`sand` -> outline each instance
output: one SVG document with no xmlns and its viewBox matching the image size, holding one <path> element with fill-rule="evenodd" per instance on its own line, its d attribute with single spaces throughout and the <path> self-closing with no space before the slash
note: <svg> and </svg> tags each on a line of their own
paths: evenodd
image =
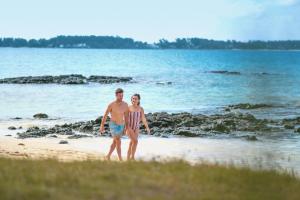
<svg viewBox="0 0 300 200">
<path fill-rule="evenodd" d="M 183 159 L 191 163 L 196 163 L 207 162 L 223 164 L 234 164 L 238 166 L 244 166 L 259 169 L 275 169 L 287 171 L 293 171 L 300 175 L 300 155 L 294 151 L 299 148 L 299 140 L 264 140 L 253 142 L 238 138 L 201 138 L 173 137 L 165 138 L 141 135 L 139 141 L 136 156 L 137 160 L 156 160 Z M 110 147 L 112 140 L 110 137 L 98 136 L 76 139 L 67 139 L 68 136 L 62 135 L 57 135 L 57 138 L 49 137 L 18 139 L 16 132 L 25 131 L 28 127 L 35 126 L 48 127 L 58 123 L 58 121 L 42 120 L 11 120 L 9 121 L 0 121 L 0 157 L 18 158 L 39 159 L 55 158 L 61 161 L 79 161 L 89 159 L 104 159 L 104 155 L 106 155 Z M 126 136 L 122 138 L 122 155 L 124 160 L 126 160 L 126 155 L 129 143 L 129 139 Z M 8 130 L 9 126 L 23 127 L 23 129 L 17 130 Z M 117 160 L 116 150 L 112 155 L 112 160 Z M 67 140 L 69 144 L 58 144 L 62 140 Z"/>
<path fill-rule="evenodd" d="M 104 154 L 96 152 L 88 151 L 79 151 L 74 148 L 74 146 L 66 144 L 59 144 L 57 140 L 53 140 L 45 138 L 33 139 L 27 139 L 23 140 L 14 138 L 1 138 L 0 143 L 0 157 L 19 158 L 38 159 L 42 159 L 53 158 L 62 161 L 87 160 L 86 159 L 104 159 Z"/>
</svg>

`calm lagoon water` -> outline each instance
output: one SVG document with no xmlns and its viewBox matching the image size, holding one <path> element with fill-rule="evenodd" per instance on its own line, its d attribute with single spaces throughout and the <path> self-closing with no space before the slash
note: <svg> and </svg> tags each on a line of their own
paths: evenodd
<svg viewBox="0 0 300 200">
<path fill-rule="evenodd" d="M 114 99 L 114 89 L 121 86 L 125 91 L 125 100 L 129 101 L 132 94 L 136 92 L 140 93 L 142 98 L 142 104 L 146 112 L 161 111 L 175 112 L 184 111 L 209 113 L 218 111 L 220 107 L 232 104 L 248 102 L 253 103 L 269 103 L 279 105 L 284 107 L 259 112 L 264 117 L 283 117 L 300 115 L 300 51 L 236 51 L 210 50 L 206 51 L 184 50 L 111 50 L 89 49 L 60 49 L 0 48 L 0 78 L 21 76 L 52 75 L 70 74 L 97 75 L 132 76 L 137 83 L 102 85 L 98 84 L 78 85 L 0 85 L 0 120 L 15 117 L 29 117 L 38 112 L 44 112 L 53 117 L 76 119 L 90 119 L 102 114 L 108 102 Z M 224 70 L 241 72 L 241 75 L 232 75 L 205 73 L 212 70 Z M 160 85 L 156 82 L 168 82 L 172 85 Z M 260 73 L 269 73 L 264 75 Z"/>
</svg>

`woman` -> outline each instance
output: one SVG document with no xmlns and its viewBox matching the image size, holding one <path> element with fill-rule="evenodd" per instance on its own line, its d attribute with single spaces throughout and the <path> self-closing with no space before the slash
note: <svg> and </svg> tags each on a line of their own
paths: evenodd
<svg viewBox="0 0 300 200">
<path fill-rule="evenodd" d="M 139 94 L 134 94 L 131 98 L 132 105 L 129 108 L 128 123 L 128 127 L 126 131 L 130 139 L 130 142 L 127 154 L 127 159 L 130 160 L 135 160 L 135 154 L 138 142 L 139 128 L 141 120 L 145 126 L 148 133 L 149 134 L 150 134 L 150 130 L 148 126 L 147 120 L 146 120 L 143 108 L 140 105 L 140 99 L 141 99 Z"/>
</svg>

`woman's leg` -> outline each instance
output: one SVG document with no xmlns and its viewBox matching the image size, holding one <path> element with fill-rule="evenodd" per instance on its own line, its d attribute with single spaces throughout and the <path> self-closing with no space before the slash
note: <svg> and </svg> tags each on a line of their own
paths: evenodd
<svg viewBox="0 0 300 200">
<path fill-rule="evenodd" d="M 132 143 L 131 155 L 131 159 L 135 160 L 135 154 L 138 143 L 138 139 L 139 129 L 137 129 L 134 131 Z"/>
<path fill-rule="evenodd" d="M 133 143 L 132 142 L 133 138 L 133 134 L 134 134 L 132 130 L 127 130 L 127 134 L 130 139 L 130 141 L 127 153 L 127 160 L 130 160 L 131 156 L 132 149 L 132 145 Z"/>
<path fill-rule="evenodd" d="M 130 160 L 131 156 L 132 142 L 133 141 L 130 141 L 127 153 L 127 160 Z"/>
</svg>

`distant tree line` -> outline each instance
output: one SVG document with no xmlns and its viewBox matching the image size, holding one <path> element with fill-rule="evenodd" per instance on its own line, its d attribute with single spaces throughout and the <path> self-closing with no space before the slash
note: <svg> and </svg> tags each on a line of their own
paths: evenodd
<svg viewBox="0 0 300 200">
<path fill-rule="evenodd" d="M 110 36 L 59 36 L 48 39 L 32 39 L 28 40 L 21 38 L 0 38 L 0 47 L 24 47 L 47 48 L 96 48 L 105 49 L 103 48 L 112 49 L 151 49 L 155 48 L 162 49 L 266 49 L 279 50 L 283 49 L 292 50 L 300 50 L 300 40 L 271 41 L 252 41 L 244 42 L 232 40 L 223 41 L 203 39 L 201 38 L 179 38 L 174 41 L 169 41 L 164 39 L 160 39 L 158 43 L 150 44 L 146 42 L 136 41 L 130 38 L 125 38 Z"/>
<path fill-rule="evenodd" d="M 179 38 L 174 41 L 175 42 L 170 42 L 167 40 L 162 39 L 157 43 L 155 45 L 162 49 L 266 49 L 279 50 L 283 49 L 292 50 L 299 50 L 300 48 L 300 40 L 273 41 L 253 41 L 243 42 L 232 40 L 222 41 L 212 40 L 197 38 Z"/>
<path fill-rule="evenodd" d="M 120 49 L 139 49 L 150 48 L 149 44 L 145 42 L 135 41 L 130 38 L 125 38 L 110 36 L 58 36 L 53 38 L 47 39 L 37 39 L 39 40 L 33 39 L 28 40 L 21 38 L 0 38 L 0 47 L 27 47 L 48 48 L 97 48 Z"/>
</svg>

